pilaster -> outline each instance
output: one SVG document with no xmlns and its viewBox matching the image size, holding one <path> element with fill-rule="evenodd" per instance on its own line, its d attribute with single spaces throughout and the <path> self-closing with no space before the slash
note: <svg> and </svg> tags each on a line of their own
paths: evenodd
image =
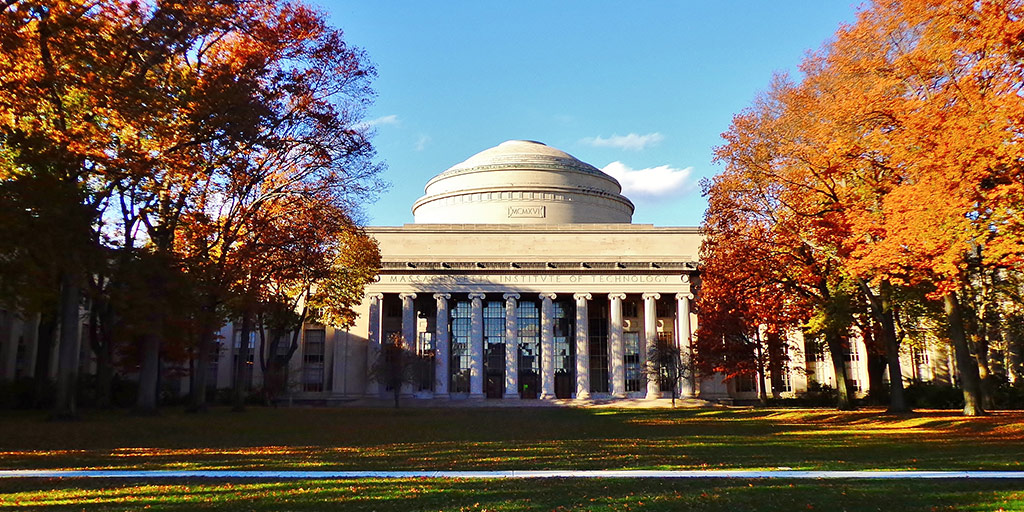
<svg viewBox="0 0 1024 512">
<path fill-rule="evenodd" d="M 483 320 L 482 301 L 486 295 L 482 293 L 470 293 L 469 297 L 471 301 L 471 334 L 470 353 L 471 357 L 470 372 L 470 398 L 484 398 L 483 385 L 483 370 L 484 366 L 483 361 L 484 354 L 483 343 Z"/>
<path fill-rule="evenodd" d="M 693 297 L 692 293 L 686 292 L 682 293 L 677 293 L 675 297 L 677 304 L 677 320 L 678 328 L 677 341 L 680 352 L 683 365 L 690 365 L 692 353 L 692 335 L 690 317 L 690 301 Z M 682 387 L 680 395 L 683 397 L 695 397 L 695 378 L 694 373 L 691 368 L 688 378 L 684 379 L 681 385 Z"/>
<path fill-rule="evenodd" d="M 614 398 L 626 398 L 625 385 L 623 327 L 622 302 L 626 297 L 626 293 L 609 293 L 610 307 L 609 346 L 609 362 L 612 379 L 611 394 Z"/>
<path fill-rule="evenodd" d="M 589 293 L 577 293 L 573 295 L 576 304 L 576 327 L 575 331 L 576 353 L 576 399 L 590 399 L 590 385 L 589 372 L 590 368 L 589 351 L 589 325 L 588 302 L 593 296 Z"/>
<path fill-rule="evenodd" d="M 450 341 L 448 301 L 452 295 L 444 293 L 432 295 L 436 302 L 435 347 L 435 388 L 434 398 L 449 398 L 450 369 Z"/>
<path fill-rule="evenodd" d="M 369 320 L 368 334 L 367 361 L 367 371 L 368 377 L 377 363 L 380 352 L 381 344 L 382 327 L 381 322 L 382 318 L 381 311 L 382 302 L 384 297 L 382 293 L 368 294 L 369 305 L 368 322 Z M 366 396 L 371 397 L 378 397 L 380 392 L 379 383 L 374 379 L 368 379 L 366 386 Z"/>
<path fill-rule="evenodd" d="M 542 293 L 538 295 L 542 299 L 541 318 L 541 361 L 542 365 L 541 394 L 540 399 L 555 399 L 554 372 L 554 334 L 553 301 L 557 295 L 553 293 Z"/>
<path fill-rule="evenodd" d="M 517 302 L 520 298 L 519 293 L 507 293 L 502 296 L 505 300 L 505 335 L 504 339 L 505 353 L 505 387 L 503 395 L 503 399 L 516 399 L 520 398 L 518 390 L 518 317 Z"/>
<path fill-rule="evenodd" d="M 649 359 L 649 351 L 653 348 L 657 347 L 658 340 L 657 335 L 657 301 L 662 296 L 657 293 L 644 293 L 642 296 L 644 303 L 644 345 L 640 348 L 641 362 L 644 366 L 647 379 L 646 399 L 660 398 L 661 394 L 659 377 L 654 364 Z"/>
</svg>

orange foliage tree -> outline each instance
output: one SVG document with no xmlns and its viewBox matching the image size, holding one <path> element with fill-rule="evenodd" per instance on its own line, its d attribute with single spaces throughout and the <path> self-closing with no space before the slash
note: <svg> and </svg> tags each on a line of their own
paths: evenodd
<svg viewBox="0 0 1024 512">
<path fill-rule="evenodd" d="M 184 358 L 197 335 L 203 382 L 213 327 L 224 320 L 229 299 L 248 289 L 247 269 L 266 268 L 267 261 L 242 261 L 270 255 L 247 249 L 270 244 L 272 236 L 262 232 L 272 211 L 285 215 L 295 203 L 334 218 L 357 216 L 360 204 L 380 188 L 373 148 L 357 123 L 373 94 L 368 83 L 375 73 L 360 50 L 346 45 L 340 30 L 328 26 L 323 14 L 298 2 L 215 0 L 211 2 L 36 0 L 3 2 L 0 21 L 0 177 L 4 186 L 27 177 L 37 181 L 54 180 L 71 192 L 67 210 L 85 218 L 81 223 L 67 220 L 65 230 L 85 224 L 84 245 L 114 250 L 103 258 L 112 275 L 136 275 L 128 269 L 144 269 L 146 307 L 110 313 L 107 318 L 138 318 L 135 325 L 145 327 L 133 352 L 139 365 L 138 410 L 155 409 L 160 359 Z M 74 337 L 81 286 L 87 271 L 73 265 L 86 260 L 77 245 L 65 247 L 67 265 L 58 270 L 69 326 L 61 332 Z M 167 301 L 183 293 L 198 296 L 191 308 Z M 357 228 L 347 219 L 344 229 L 318 232 L 321 236 L 336 237 Z M 26 242 L 16 239 L 10 253 L 25 253 Z M 323 254 L 328 264 L 338 258 L 336 251 Z M 301 217 L 316 225 L 310 213 Z"/>
<path fill-rule="evenodd" d="M 735 119 L 717 156 L 727 164 L 726 176 L 707 188 L 711 197 L 731 190 L 742 198 L 733 204 L 760 200 L 760 211 L 771 216 L 772 239 L 807 257 L 804 269 L 830 270 L 823 273 L 788 266 L 794 277 L 820 277 L 816 302 L 821 311 L 839 311 L 823 300 L 831 288 L 850 297 L 855 284 L 875 320 L 887 356 L 895 410 L 901 377 L 894 314 L 899 287 L 925 287 L 946 306 L 947 335 L 955 349 L 967 414 L 983 413 L 980 377 L 987 373 L 987 338 L 979 329 L 986 314 L 975 307 L 964 308 L 962 302 L 989 269 L 1021 269 L 1022 249 L 1020 205 L 1024 196 L 1024 159 L 1019 145 L 1024 114 L 1024 6 L 1014 1 L 877 0 L 862 10 L 855 24 L 841 28 L 834 41 L 803 63 L 804 79 L 798 84 L 775 83 L 759 104 Z M 712 199 L 708 218 L 719 214 Z M 804 291 L 814 282 L 803 281 Z"/>
</svg>

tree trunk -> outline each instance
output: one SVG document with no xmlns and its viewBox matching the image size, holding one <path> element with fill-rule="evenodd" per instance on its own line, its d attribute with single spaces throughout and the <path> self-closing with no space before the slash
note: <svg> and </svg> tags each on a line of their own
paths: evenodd
<svg viewBox="0 0 1024 512">
<path fill-rule="evenodd" d="M 766 342 L 768 357 L 768 372 L 770 376 L 770 386 L 773 398 L 777 399 L 781 398 L 782 389 L 784 384 L 783 377 L 783 370 L 785 363 L 783 349 L 784 340 L 780 334 L 776 332 L 768 332 L 766 335 Z"/>
<path fill-rule="evenodd" d="M 902 369 L 899 357 L 899 344 L 895 327 L 894 313 L 888 299 L 884 298 L 882 303 L 889 303 L 883 306 L 884 310 L 882 315 L 880 336 L 885 349 L 890 386 L 890 399 L 889 412 L 907 412 L 911 410 L 906 400 L 902 375 Z"/>
<path fill-rule="evenodd" d="M 837 403 L 837 410 L 854 410 L 856 407 L 849 385 L 846 372 L 845 357 L 843 340 L 839 334 L 832 331 L 828 330 L 825 335 L 832 362 L 838 396 Z"/>
<path fill-rule="evenodd" d="M 140 366 L 136 407 L 136 412 L 140 414 L 156 414 L 158 404 L 157 400 L 159 377 L 159 357 L 161 341 L 160 334 L 162 328 L 158 325 L 149 326 L 150 331 L 141 336 L 139 349 L 140 359 Z"/>
<path fill-rule="evenodd" d="M 977 361 L 970 353 L 964 327 L 962 310 L 956 296 L 955 292 L 949 292 L 943 298 L 948 327 L 948 333 L 953 346 L 965 402 L 963 414 L 967 416 L 985 415 L 983 404 L 983 395 Z"/>
<path fill-rule="evenodd" d="M 81 325 L 80 308 L 81 289 L 74 276 L 62 273 L 61 282 L 60 311 L 60 343 L 59 347 L 57 384 L 55 405 L 52 416 L 57 419 L 77 419 L 77 391 Z"/>
<path fill-rule="evenodd" d="M 50 388 L 50 366 L 56 333 L 57 317 L 54 311 L 41 312 L 37 333 L 37 350 L 34 373 L 34 386 L 33 407 L 42 408 L 50 406 L 49 392 Z"/>
<path fill-rule="evenodd" d="M 885 391 L 885 385 L 884 376 L 888 366 L 886 355 L 881 351 L 875 352 L 869 344 L 864 359 L 868 377 L 868 397 L 872 404 L 883 404 L 887 399 Z"/>
<path fill-rule="evenodd" d="M 988 338 L 983 332 L 974 337 L 973 349 L 974 357 L 977 362 L 979 374 L 979 379 L 982 389 L 982 396 L 983 404 L 986 410 L 995 408 L 995 392 L 997 385 L 996 379 L 991 369 L 989 355 L 990 343 Z"/>
<path fill-rule="evenodd" d="M 112 312 L 109 303 L 94 299 L 90 309 L 89 336 L 91 348 L 96 357 L 96 407 L 106 409 L 112 407 L 112 391 L 113 373 L 111 325 Z"/>
<path fill-rule="evenodd" d="M 249 360 L 250 350 L 249 343 L 253 327 L 252 313 L 247 309 L 243 312 L 241 326 L 241 337 L 237 354 L 234 379 L 233 410 L 242 412 L 245 408 L 245 402 L 248 392 L 249 383 L 251 382 L 251 370 L 249 366 Z"/>
<path fill-rule="evenodd" d="M 880 287 L 880 293 L 876 295 L 864 280 L 858 280 L 859 285 L 866 296 L 872 313 L 881 328 L 879 334 L 880 341 L 884 349 L 888 370 L 890 386 L 890 401 L 889 412 L 906 412 L 910 410 L 905 397 L 901 366 L 899 358 L 899 340 L 896 333 L 895 319 L 892 300 L 890 291 L 891 287 L 888 281 L 883 281 Z"/>
<path fill-rule="evenodd" d="M 189 412 L 207 412 L 207 395 L 210 361 L 213 354 L 214 342 L 213 328 L 209 324 L 204 322 L 198 337 L 197 355 L 194 364 L 194 369 L 191 381 Z"/>
<path fill-rule="evenodd" d="M 1003 336 L 1006 343 L 1007 351 L 1007 375 L 1011 384 L 1016 384 L 1024 378 L 1024 337 L 1021 332 L 1024 328 L 1024 318 L 1017 316 L 1009 316 L 1003 324 Z"/>
<path fill-rule="evenodd" d="M 759 402 L 763 405 L 767 405 L 767 385 L 765 377 L 765 369 L 763 347 L 759 333 L 755 336 L 756 348 L 756 364 L 759 393 Z"/>
</svg>

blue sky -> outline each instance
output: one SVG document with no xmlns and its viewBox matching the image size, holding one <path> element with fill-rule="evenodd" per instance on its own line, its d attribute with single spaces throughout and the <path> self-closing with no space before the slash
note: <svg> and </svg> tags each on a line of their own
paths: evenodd
<svg viewBox="0 0 1024 512">
<path fill-rule="evenodd" d="M 369 225 L 399 225 L 413 221 L 410 209 L 429 178 L 476 153 L 510 139 L 537 140 L 567 152 L 619 178 L 636 208 L 633 222 L 669 226 L 699 225 L 706 205 L 699 192 L 699 179 L 714 175 L 720 168 L 712 163 L 713 151 L 734 114 L 746 107 L 776 71 L 794 72 L 808 50 L 819 48 L 842 23 L 853 22 L 858 2 L 843 0 L 793 1 L 524 1 L 508 2 L 486 1 L 405 2 L 360 0 L 313 0 L 328 13 L 333 24 L 344 29 L 348 43 L 364 48 L 378 70 L 376 103 L 364 115 L 376 132 L 373 142 L 388 168 L 383 177 L 392 184 L 376 203 L 365 206 Z"/>
</svg>

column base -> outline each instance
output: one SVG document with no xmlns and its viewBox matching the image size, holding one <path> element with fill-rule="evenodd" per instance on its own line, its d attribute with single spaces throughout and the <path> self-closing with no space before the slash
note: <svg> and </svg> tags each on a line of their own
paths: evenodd
<svg viewBox="0 0 1024 512">
<path fill-rule="evenodd" d="M 484 399 L 486 396 L 482 393 L 471 393 L 468 395 L 468 399 Z"/>
<path fill-rule="evenodd" d="M 647 395 L 643 397 L 649 400 L 653 400 L 653 399 L 662 397 L 663 393 L 662 394 L 662 389 L 655 385 L 647 387 Z"/>
<path fill-rule="evenodd" d="M 541 400 L 552 400 L 557 398 L 555 394 L 553 393 L 548 393 L 542 392 L 540 396 L 538 398 Z"/>
<path fill-rule="evenodd" d="M 624 393 L 619 392 L 617 393 L 612 393 L 611 398 L 616 399 L 624 399 L 628 396 Z"/>
<path fill-rule="evenodd" d="M 450 399 L 450 395 L 447 393 L 435 393 L 433 397 L 436 400 L 443 399 L 445 400 Z"/>
<path fill-rule="evenodd" d="M 581 392 L 577 392 L 575 398 L 578 400 L 589 400 L 591 399 L 591 395 L 589 391 L 588 391 L 580 393 Z"/>
<path fill-rule="evenodd" d="M 503 401 L 504 400 L 520 400 L 521 398 L 519 394 L 518 393 L 512 394 L 507 394 L 507 393 L 502 396 Z"/>
</svg>

